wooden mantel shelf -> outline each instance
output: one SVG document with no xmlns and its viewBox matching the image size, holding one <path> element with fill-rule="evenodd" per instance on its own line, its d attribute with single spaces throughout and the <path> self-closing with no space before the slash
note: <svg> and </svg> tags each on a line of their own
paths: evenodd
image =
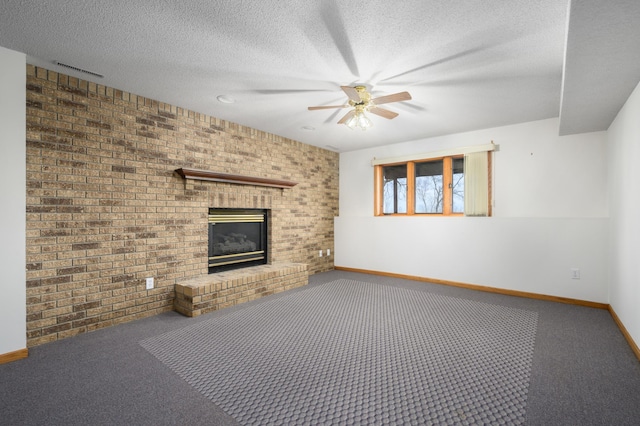
<svg viewBox="0 0 640 426">
<path fill-rule="evenodd" d="M 236 184 L 250 185 L 281 188 L 284 189 L 289 189 L 298 184 L 296 182 L 266 178 L 255 177 L 222 173 L 210 171 L 186 168 L 180 168 L 175 170 L 179 174 L 185 179 L 199 180 L 221 182 Z"/>
</svg>

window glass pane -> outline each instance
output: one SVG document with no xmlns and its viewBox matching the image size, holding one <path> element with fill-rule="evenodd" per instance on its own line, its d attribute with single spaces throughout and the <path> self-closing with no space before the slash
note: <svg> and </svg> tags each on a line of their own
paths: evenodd
<svg viewBox="0 0 640 426">
<path fill-rule="evenodd" d="M 441 159 L 437 161 L 419 163 L 415 163 L 415 213 L 442 213 L 443 209 L 443 163 Z"/>
<path fill-rule="evenodd" d="M 452 161 L 453 174 L 452 177 L 452 212 L 457 213 L 464 213 L 464 158 L 454 158 Z"/>
<path fill-rule="evenodd" d="M 404 165 L 388 166 L 383 167 L 383 214 L 406 213 L 407 209 L 406 195 L 407 187 L 407 167 Z"/>
</svg>

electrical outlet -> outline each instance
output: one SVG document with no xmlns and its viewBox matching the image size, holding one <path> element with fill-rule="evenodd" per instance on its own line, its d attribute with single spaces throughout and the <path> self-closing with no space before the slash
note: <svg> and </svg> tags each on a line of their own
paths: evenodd
<svg viewBox="0 0 640 426">
<path fill-rule="evenodd" d="M 319 250 L 319 257 L 322 257 L 323 255 L 323 251 L 321 250 Z"/>
<path fill-rule="evenodd" d="M 149 290 L 154 288 L 154 279 L 153 277 L 149 277 L 147 278 L 146 279 L 146 289 Z"/>
<path fill-rule="evenodd" d="M 330 256 L 331 254 L 331 253 L 330 249 L 327 249 L 327 256 Z"/>
<path fill-rule="evenodd" d="M 571 279 L 580 279 L 580 269 L 576 268 L 573 268 L 569 271 L 571 271 Z"/>
</svg>

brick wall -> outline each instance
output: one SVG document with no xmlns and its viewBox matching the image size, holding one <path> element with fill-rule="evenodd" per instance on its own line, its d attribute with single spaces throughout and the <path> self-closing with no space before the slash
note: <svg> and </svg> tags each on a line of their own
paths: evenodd
<svg viewBox="0 0 640 426">
<path fill-rule="evenodd" d="M 333 219 L 338 213 L 338 154 L 184 109 L 32 66 L 27 66 L 27 323 L 28 345 L 32 346 L 172 309 L 175 281 L 207 274 L 207 215 L 209 207 L 271 208 L 271 261 L 306 262 L 311 273 L 333 269 L 332 257 L 318 257 L 318 250 L 333 249 Z M 235 174 L 295 181 L 299 184 L 291 189 L 285 189 L 185 180 L 174 171 L 181 166 Z M 155 277 L 156 289 L 146 291 L 144 277 Z"/>
</svg>

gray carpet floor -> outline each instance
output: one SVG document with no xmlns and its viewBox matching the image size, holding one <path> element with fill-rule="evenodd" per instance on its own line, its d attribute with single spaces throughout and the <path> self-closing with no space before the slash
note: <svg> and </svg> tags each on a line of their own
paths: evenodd
<svg viewBox="0 0 640 426">
<path fill-rule="evenodd" d="M 144 340 L 141 344 L 155 356 L 243 425 L 332 424 L 397 424 L 407 421 L 414 424 L 501 424 L 523 424 L 537 317 L 534 312 L 385 285 L 341 279 L 261 303 L 257 306 Z"/>
<path fill-rule="evenodd" d="M 370 275 L 333 271 L 312 276 L 308 286 L 193 319 L 172 312 L 32 348 L 28 359 L 0 366 L 0 424 L 15 425 L 214 424 L 277 424 L 285 418 L 287 424 L 516 424 L 539 425 L 636 425 L 640 423 L 640 365 L 607 311 Z M 215 359 L 209 375 L 201 371 L 193 375 L 210 382 L 203 387 L 161 357 L 163 346 L 172 345 L 171 354 L 191 331 L 204 331 L 214 339 L 198 351 L 206 360 Z M 455 364 L 447 361 L 447 354 L 459 364 L 469 363 L 437 386 L 441 389 L 474 390 L 457 399 L 434 392 L 432 384 Z M 278 357 L 297 349 L 294 359 L 307 358 L 307 364 L 291 364 L 258 359 L 254 354 L 268 346 L 274 346 Z M 485 320 L 457 319 L 461 327 L 451 327 L 451 312 L 465 312 L 484 307 Z M 491 372 L 512 387 L 507 391 L 487 392 L 485 376 Z M 295 332 L 296 326 L 317 327 L 320 321 L 327 332 L 312 340 L 303 341 L 307 333 Z M 377 307 L 364 312 L 347 304 L 365 290 L 372 295 L 363 306 Z M 248 380 L 228 365 L 263 364 Z M 334 404 L 332 419 L 312 409 L 314 400 Z M 424 306 L 436 309 L 449 324 L 440 328 L 433 325 L 438 316 L 424 317 Z M 373 407 L 383 408 L 364 418 L 362 413 L 366 394 L 373 397 Z M 295 393 L 298 398 L 298 418 L 287 417 L 287 404 Z M 233 404 L 224 403 L 224 386 L 217 380 L 226 377 Z M 282 327 L 282 319 L 294 305 L 299 307 L 297 316 Z M 319 306 L 312 308 L 302 302 L 308 292 L 314 293 Z M 334 290 L 338 282 L 346 293 L 335 299 L 323 289 Z M 494 368 L 505 352 L 509 352 L 508 367 Z M 440 412 L 428 409 L 432 399 L 441 398 Z M 386 312 L 371 329 L 372 312 Z M 307 384 L 287 395 L 286 384 Z M 260 399 L 251 394 L 257 387 L 267 392 Z M 246 345 L 249 337 L 263 345 Z M 484 397 L 485 407 L 472 405 Z M 458 341 L 458 345 L 444 347 L 445 342 Z M 276 376 L 286 378 L 278 388 Z M 491 347 L 502 349 L 489 357 Z M 335 383 L 348 383 L 353 387 L 342 388 Z M 488 402 L 503 400 L 492 409 Z M 486 350 L 486 357 L 471 356 Z M 280 324 L 278 335 L 271 326 Z M 198 365 L 198 360 L 190 360 L 189 365 Z"/>
</svg>

